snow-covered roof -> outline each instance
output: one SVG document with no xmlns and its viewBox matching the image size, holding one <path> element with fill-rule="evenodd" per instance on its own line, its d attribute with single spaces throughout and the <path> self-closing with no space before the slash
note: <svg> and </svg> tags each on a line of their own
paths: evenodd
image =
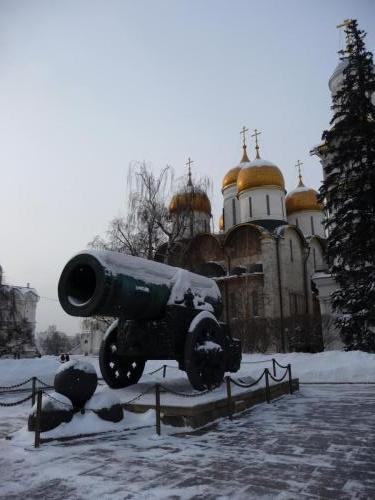
<svg viewBox="0 0 375 500">
<path fill-rule="evenodd" d="M 290 196 L 294 194 L 299 193 L 311 191 L 315 191 L 316 192 L 314 189 L 303 185 L 296 188 L 288 193 L 288 196 Z"/>
<path fill-rule="evenodd" d="M 246 166 L 251 167 L 266 166 L 277 167 L 275 164 L 267 160 L 263 159 L 256 159 L 251 162 L 245 165 L 244 164 L 240 165 L 244 167 Z"/>
</svg>

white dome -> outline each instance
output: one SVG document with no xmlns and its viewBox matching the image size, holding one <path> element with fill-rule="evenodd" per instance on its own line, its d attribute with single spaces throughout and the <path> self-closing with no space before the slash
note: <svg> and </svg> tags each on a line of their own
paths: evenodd
<svg viewBox="0 0 375 500">
<path fill-rule="evenodd" d="M 348 64 L 348 59 L 344 59 L 339 62 L 329 80 L 329 88 L 331 92 L 331 93 L 335 93 L 339 88 L 342 82 L 344 75 L 343 73 Z"/>
</svg>

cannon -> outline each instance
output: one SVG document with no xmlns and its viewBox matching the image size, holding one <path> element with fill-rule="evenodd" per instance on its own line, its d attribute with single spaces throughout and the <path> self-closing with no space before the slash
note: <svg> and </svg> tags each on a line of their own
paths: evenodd
<svg viewBox="0 0 375 500">
<path fill-rule="evenodd" d="M 234 372 L 239 369 L 241 361 L 241 342 L 231 336 L 228 325 L 219 320 L 222 310 L 221 295 L 215 280 L 176 267 L 116 252 L 87 250 L 72 257 L 63 269 L 58 286 L 58 295 L 61 306 L 68 314 L 79 317 L 102 316 L 115 318 L 105 334 L 100 347 L 99 364 L 103 378 L 111 388 L 122 388 L 138 382 L 142 374 L 147 360 L 177 360 L 180 369 L 185 371 L 192 386 L 197 390 L 213 389 L 221 384 L 225 371 Z"/>
</svg>

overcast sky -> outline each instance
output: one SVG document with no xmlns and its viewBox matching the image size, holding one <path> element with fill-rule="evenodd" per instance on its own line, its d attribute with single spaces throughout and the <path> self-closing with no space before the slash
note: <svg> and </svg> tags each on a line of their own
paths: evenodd
<svg viewBox="0 0 375 500">
<path fill-rule="evenodd" d="M 212 203 L 215 223 L 221 213 L 222 201 L 220 186 L 225 172 L 239 162 L 241 155 L 240 130 L 243 125 L 261 130 L 261 156 L 277 164 L 283 172 L 288 190 L 296 186 L 295 162 L 299 159 L 304 161 L 304 182 L 318 189 L 322 175 L 318 159 L 309 156 L 309 149 L 318 142 L 331 116 L 328 80 L 336 65 L 343 37 L 335 26 L 347 17 L 357 18 L 360 26 L 368 32 L 367 47 L 375 51 L 375 2 L 371 0 L 270 1 L 170 0 L 137 1 L 93 0 L 0 1 L 0 261 L 8 284 L 34 286 L 41 296 L 37 314 L 37 330 L 42 330 L 52 323 L 71 334 L 78 332 L 78 321 L 65 315 L 57 301 L 57 284 L 62 268 L 71 255 L 84 248 L 94 235 L 104 233 L 109 220 L 126 210 L 125 183 L 128 164 L 134 160 L 149 160 L 157 170 L 169 163 L 182 176 L 188 155 L 195 161 L 193 169 L 195 175 L 210 174 L 214 187 Z"/>
</svg>

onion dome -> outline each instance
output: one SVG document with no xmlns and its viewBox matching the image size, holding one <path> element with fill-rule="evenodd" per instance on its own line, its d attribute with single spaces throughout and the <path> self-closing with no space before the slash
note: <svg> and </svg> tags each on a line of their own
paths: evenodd
<svg viewBox="0 0 375 500">
<path fill-rule="evenodd" d="M 306 187 L 303 183 L 300 175 L 300 180 L 297 188 L 289 193 L 286 198 L 286 211 L 288 216 L 293 213 L 297 212 L 306 211 L 322 211 L 322 206 L 319 202 L 317 198 L 317 193 L 314 189 Z"/>
<path fill-rule="evenodd" d="M 220 231 L 224 231 L 224 219 L 223 214 L 222 214 L 219 219 L 219 229 Z"/>
<path fill-rule="evenodd" d="M 237 193 L 239 194 L 243 191 L 254 188 L 265 186 L 277 186 L 284 190 L 285 190 L 285 185 L 283 176 L 279 168 L 274 164 L 266 160 L 259 158 L 248 164 L 248 166 L 242 168 L 237 177 Z"/>
<path fill-rule="evenodd" d="M 342 83 L 344 76 L 344 71 L 348 65 L 348 60 L 349 59 L 345 58 L 339 62 L 330 78 L 328 83 L 330 91 L 333 92 L 337 91 L 340 86 Z"/>
<path fill-rule="evenodd" d="M 187 212 L 193 211 L 206 213 L 207 215 L 211 216 L 211 204 L 208 197 L 206 193 L 200 190 L 193 190 L 191 191 L 187 190 L 176 194 L 172 197 L 169 207 L 170 214 L 178 213 Z"/>
<path fill-rule="evenodd" d="M 224 177 L 222 183 L 222 190 L 223 190 L 232 185 L 236 184 L 239 173 L 242 167 L 246 166 L 245 165 L 250 163 L 250 161 L 247 155 L 246 146 L 244 143 L 243 148 L 243 155 L 241 161 L 239 165 L 229 170 Z"/>
</svg>

